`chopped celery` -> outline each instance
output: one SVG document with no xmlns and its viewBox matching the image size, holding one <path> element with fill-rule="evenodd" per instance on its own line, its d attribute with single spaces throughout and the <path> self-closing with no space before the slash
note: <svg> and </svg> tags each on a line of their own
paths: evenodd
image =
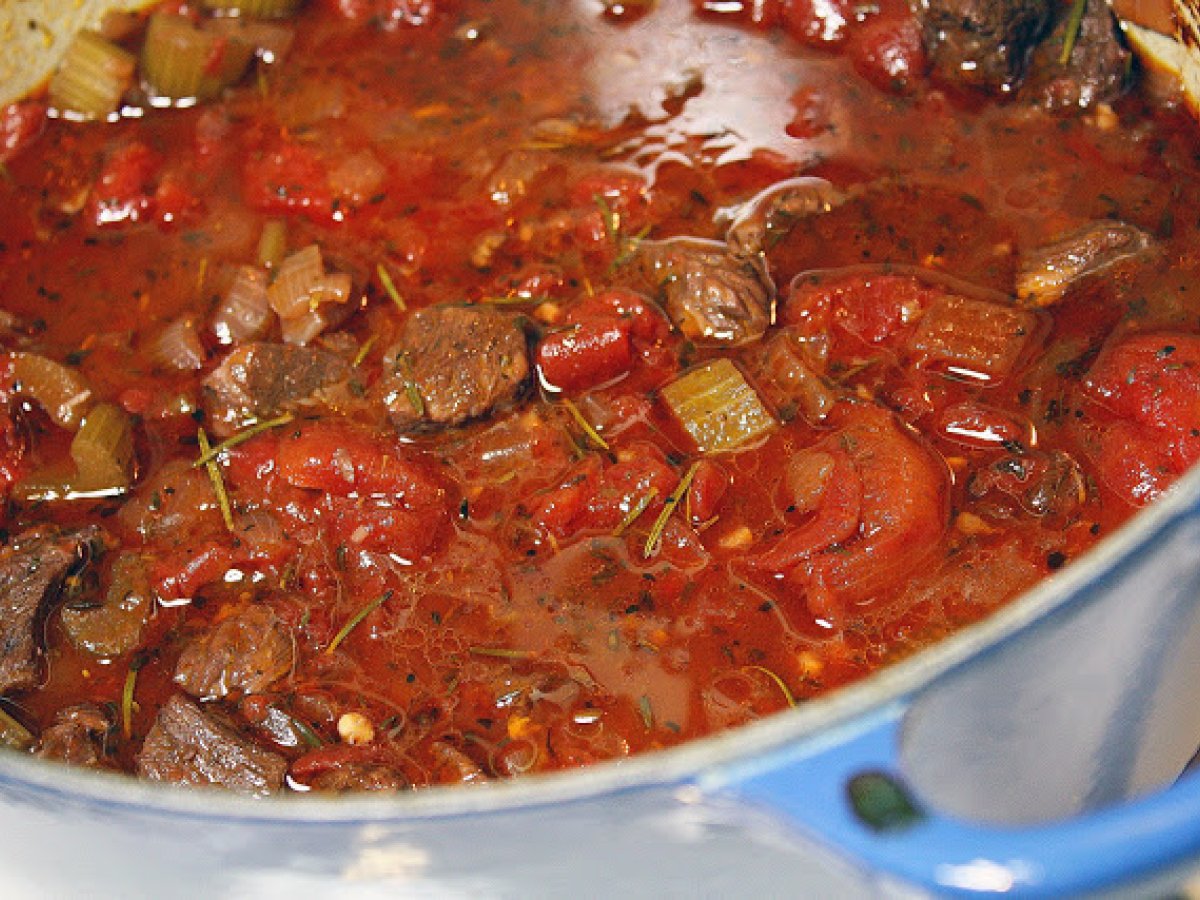
<svg viewBox="0 0 1200 900">
<path fill-rule="evenodd" d="M 281 220 L 268 220 L 263 226 L 257 249 L 257 261 L 259 265 L 269 269 L 277 269 L 285 257 L 287 246 L 287 230 L 285 222 Z"/>
<path fill-rule="evenodd" d="M 136 62 L 135 57 L 95 32 L 86 30 L 78 33 L 64 54 L 59 66 L 49 84 L 48 91 L 51 103 L 64 113 L 88 119 L 105 119 L 116 111 L 122 97 L 132 84 Z"/>
<path fill-rule="evenodd" d="M 77 468 L 74 486 L 79 491 L 124 490 L 131 485 L 134 454 L 132 428 L 128 415 L 116 405 L 109 403 L 100 403 L 89 412 L 71 443 L 70 452 Z"/>
<path fill-rule="evenodd" d="M 160 12 L 151 16 L 141 58 L 141 73 L 152 94 L 174 100 L 211 99 L 241 78 L 254 53 L 253 45 L 237 38 L 229 38 L 195 26 L 187 17 Z"/>
<path fill-rule="evenodd" d="M 208 9 L 232 12 L 241 15 L 259 18 L 280 18 L 292 15 L 300 5 L 300 0 L 203 0 L 203 6 Z"/>
<path fill-rule="evenodd" d="M 29 750 L 36 743 L 36 738 L 28 729 L 3 709 L 0 709 L 0 745 L 16 750 L 23 751 Z"/>
<path fill-rule="evenodd" d="M 721 358 L 694 369 L 662 388 L 662 397 L 680 423 L 692 438 L 702 453 L 717 453 L 735 451 L 760 441 L 776 427 L 776 421 L 739 369 L 729 359 Z"/>
</svg>

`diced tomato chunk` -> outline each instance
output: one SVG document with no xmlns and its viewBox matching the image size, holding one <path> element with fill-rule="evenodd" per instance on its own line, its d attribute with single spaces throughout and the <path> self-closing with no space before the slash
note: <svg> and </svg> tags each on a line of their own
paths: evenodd
<svg viewBox="0 0 1200 900">
<path fill-rule="evenodd" d="M 24 101 L 6 105 L 0 112 L 0 163 L 5 163 L 14 157 L 37 138 L 45 127 L 46 115 L 46 104 L 40 101 Z"/>
<path fill-rule="evenodd" d="M 1103 479 L 1131 502 L 1140 505 L 1157 497 L 1174 478 L 1200 459 L 1200 337 L 1184 334 L 1162 333 L 1129 336 L 1101 355 L 1084 381 L 1086 394 L 1119 419 L 1104 429 L 1098 463 Z"/>
<path fill-rule="evenodd" d="M 911 90 L 915 81 L 926 73 L 928 64 L 919 27 L 914 18 L 909 16 L 896 20 L 878 20 L 866 24 L 856 32 L 851 43 L 851 54 L 856 70 L 865 78 L 882 89 L 901 93 Z"/>
<path fill-rule="evenodd" d="M 109 155 L 92 190 L 88 203 L 89 217 L 99 226 L 141 221 L 153 210 L 154 183 L 162 162 L 161 157 L 142 142 L 133 142 L 119 148 Z"/>
<path fill-rule="evenodd" d="M 845 40 L 848 27 L 853 21 L 853 11 L 848 0 L 783 0 L 782 23 L 787 33 L 799 42 L 812 46 L 833 46 Z"/>
<path fill-rule="evenodd" d="M 730 484 L 729 475 L 722 467 L 710 460 L 705 459 L 701 461 L 697 467 L 689 488 L 688 501 L 692 520 L 699 523 L 706 522 L 714 517 Z"/>
<path fill-rule="evenodd" d="M 536 356 L 542 379 L 550 388 L 570 392 L 585 389 L 611 380 L 627 372 L 633 364 L 633 354 L 627 326 L 615 319 L 590 321 L 578 324 L 568 330 L 548 334 L 538 345 Z"/>
<path fill-rule="evenodd" d="M 293 142 L 286 142 L 249 158 L 244 165 L 242 173 L 242 187 L 245 201 L 259 211 L 271 214 L 303 213 L 315 222 L 328 224 L 333 212 L 333 193 L 329 183 L 327 168 L 312 150 Z"/>
<path fill-rule="evenodd" d="M 153 571 L 152 578 L 159 596 L 167 600 L 174 600 L 193 597 L 200 588 L 221 578 L 235 563 L 235 554 L 227 544 L 210 541 L 202 545 L 199 549 L 191 548 L 171 554 L 159 560 Z"/>
<path fill-rule="evenodd" d="M 669 327 L 661 314 L 650 300 L 640 293 L 628 289 L 612 288 L 585 298 L 569 310 L 566 316 L 568 322 L 579 323 L 594 319 L 615 318 L 628 323 L 631 336 L 638 341 L 651 342 L 665 338 L 669 331 Z"/>
<path fill-rule="evenodd" d="M 434 505 L 440 502 L 443 491 L 397 442 L 342 422 L 319 421 L 307 424 L 281 438 L 277 452 L 277 463 L 283 480 L 296 487 L 319 490 L 338 496 L 389 495 L 402 498 L 410 506 Z"/>
</svg>

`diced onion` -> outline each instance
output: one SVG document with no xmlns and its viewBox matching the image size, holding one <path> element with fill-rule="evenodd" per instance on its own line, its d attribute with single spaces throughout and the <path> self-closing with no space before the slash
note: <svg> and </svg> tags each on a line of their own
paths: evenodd
<svg viewBox="0 0 1200 900">
<path fill-rule="evenodd" d="M 105 119 L 117 109 L 122 97 L 132 84 L 136 62 L 135 57 L 95 32 L 86 30 L 78 33 L 66 51 L 48 87 L 50 102 L 64 113 L 87 119 Z"/>
<path fill-rule="evenodd" d="M 721 358 L 694 369 L 662 388 L 662 397 L 680 423 L 692 438 L 701 452 L 708 453 L 730 452 L 755 444 L 772 431 L 777 423 L 754 389 L 730 360 Z"/>
<path fill-rule="evenodd" d="M 324 268 L 319 247 L 314 243 L 286 257 L 280 265 L 275 279 L 268 291 L 268 298 L 271 306 L 280 317 L 287 319 L 299 316 L 309 311 L 312 291 L 324 279 Z"/>
<path fill-rule="evenodd" d="M 346 303 L 350 298 L 353 287 L 352 279 L 350 275 L 342 273 L 336 274 L 326 274 L 312 286 L 310 305 L 328 302 Z"/>
<path fill-rule="evenodd" d="M 279 18 L 292 15 L 300 5 L 300 0 L 203 0 L 203 6 L 208 9 L 226 11 L 258 18 Z"/>
<path fill-rule="evenodd" d="M 14 391 L 37 402 L 58 426 L 72 430 L 78 429 L 83 416 L 90 406 L 92 395 L 90 388 L 80 373 L 40 355 L 29 353 L 15 353 L 11 355 Z"/>
<path fill-rule="evenodd" d="M 196 371 L 204 365 L 205 353 L 192 322 L 188 319 L 182 318 L 171 323 L 160 333 L 154 348 L 155 354 L 160 361 L 172 368 L 182 371 Z"/>
<path fill-rule="evenodd" d="M 99 403 L 88 413 L 71 443 L 70 453 L 78 471 L 72 485 L 76 490 L 84 492 L 128 490 L 132 480 L 134 451 L 131 421 L 120 407 L 110 403 Z"/>
<path fill-rule="evenodd" d="M 280 319 L 282 337 L 286 342 L 301 345 L 306 345 L 322 333 L 330 325 L 327 317 L 319 310 L 307 310 L 299 316 Z"/>
<path fill-rule="evenodd" d="M 187 17 L 160 12 L 150 17 L 141 58 L 141 73 L 152 95 L 176 100 L 211 99 L 219 95 L 222 90 L 240 79 L 254 53 L 254 46 L 238 38 L 228 37 L 196 27 Z"/>
<path fill-rule="evenodd" d="M 239 341 L 253 340 L 262 337 L 270 326 L 273 315 L 267 300 L 267 275 L 263 270 L 253 266 L 240 266 L 237 271 L 233 281 L 213 317 L 212 330 L 222 344 L 229 344 Z"/>
</svg>

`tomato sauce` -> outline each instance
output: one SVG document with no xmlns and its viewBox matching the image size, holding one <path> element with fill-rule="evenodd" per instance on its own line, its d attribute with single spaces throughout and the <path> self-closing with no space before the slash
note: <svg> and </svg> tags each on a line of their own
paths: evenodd
<svg viewBox="0 0 1200 900">
<path fill-rule="evenodd" d="M 527 0 L 315 0 L 284 22 L 291 45 L 210 100 L 169 105 L 132 88 L 111 122 L 45 118 L 42 99 L 11 105 L 1 119 L 0 269 L 5 365 L 0 472 L 10 539 L 35 527 L 100 526 L 105 550 L 46 611 L 40 688 L 10 691 L 2 705 L 44 748 L 64 709 L 90 703 L 106 717 L 91 764 L 142 772 L 166 701 L 181 692 L 251 745 L 284 759 L 292 789 L 399 788 L 566 768 L 662 748 L 751 721 L 855 681 L 988 614 L 1088 550 L 1200 458 L 1200 225 L 1195 123 L 1133 90 L 1100 108 L 1062 113 L 960 89 L 930 76 L 918 26 L 902 3 L 866 15 L 846 4 L 562 3 Z M 130 480 L 114 492 L 72 490 L 73 428 L 15 375 L 31 354 L 66 367 L 131 423 Z M 330 282 L 245 341 L 214 326 L 240 267 L 257 266 L 273 290 L 290 255 L 315 244 L 326 276 L 348 275 L 349 295 Z M 322 349 L 302 362 L 312 391 L 224 421 L 213 398 L 214 372 L 253 342 Z M 77 621 L 132 570 L 149 601 L 116 653 L 81 635 Z M 1059 293 L 1041 287 L 1038 254 L 1089 227 L 1128 230 L 1078 239 L 1110 255 Z M 449 329 L 462 305 L 497 317 L 463 319 L 465 354 L 411 339 L 423 310 Z M 832 191 L 801 212 L 770 204 L 770 192 L 802 176 Z M 730 379 L 714 398 L 671 388 L 692 372 Z M 719 428 L 679 411 L 739 399 Z M 480 411 L 481 382 L 521 385 Z M 517 329 L 529 358 L 511 359 L 502 329 Z M 752 315 L 707 306 L 716 295 L 744 300 Z M 731 254 L 732 232 L 747 224 L 751 249 Z M 204 466 L 201 441 L 234 439 Z M 201 8 L 174 2 L 170 11 L 205 20 Z M 268 234 L 283 235 L 283 252 L 264 252 Z M 280 640 L 270 664 L 253 656 Z"/>
</svg>

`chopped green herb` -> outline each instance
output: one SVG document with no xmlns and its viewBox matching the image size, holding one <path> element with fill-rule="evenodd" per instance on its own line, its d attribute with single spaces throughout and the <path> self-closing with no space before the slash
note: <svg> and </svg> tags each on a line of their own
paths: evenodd
<svg viewBox="0 0 1200 900">
<path fill-rule="evenodd" d="M 205 430 L 202 426 L 198 431 L 198 441 L 201 452 L 201 457 L 206 459 L 205 465 L 226 527 L 231 533 L 235 530 L 230 503 L 222 475 Z"/>
<path fill-rule="evenodd" d="M 393 596 L 393 591 L 387 590 L 378 597 L 368 603 L 343 626 L 326 648 L 325 652 L 329 654 L 333 653 L 352 631 L 372 612 L 377 609 Z"/>
<path fill-rule="evenodd" d="M 256 423 L 245 428 L 219 444 L 208 449 L 203 449 L 207 443 L 207 435 L 201 445 L 202 455 L 193 462 L 193 468 L 207 466 L 229 450 L 268 430 L 292 422 L 294 417 L 290 414 L 285 414 L 276 418 Z"/>
<path fill-rule="evenodd" d="M 368 355 L 378 339 L 378 335 L 371 335 L 363 344 L 358 351 L 353 359 L 352 366 L 356 368 L 361 365 Z"/>
<path fill-rule="evenodd" d="M 295 730 L 303 742 L 311 748 L 316 749 L 323 746 L 323 742 L 313 729 L 306 723 L 295 717 L 289 716 Z"/>
<path fill-rule="evenodd" d="M 609 446 L 576 406 L 570 399 L 563 397 L 563 404 L 589 439 L 598 447 L 603 450 L 610 450 Z"/>
<path fill-rule="evenodd" d="M 784 697 L 789 707 L 795 707 L 797 702 L 793 694 L 781 677 L 772 670 L 760 665 L 748 665 L 743 667 L 745 669 L 759 672 L 768 676 L 777 686 Z"/>
<path fill-rule="evenodd" d="M 1064 66 L 1068 64 L 1078 39 L 1082 25 L 1082 20 L 1088 0 L 1074 0 L 1067 22 L 1061 53 L 1058 60 L 1059 64 Z"/>
<path fill-rule="evenodd" d="M 619 537 L 641 516 L 658 495 L 658 489 L 653 487 L 645 494 L 639 498 L 619 524 L 612 532 L 612 536 Z"/>
<path fill-rule="evenodd" d="M 386 267 L 382 263 L 378 263 L 376 269 L 376 273 L 383 288 L 393 302 L 401 312 L 406 312 L 407 308 L 406 304 L 395 285 Z"/>
<path fill-rule="evenodd" d="M 488 657 L 504 659 L 521 660 L 531 659 L 534 655 L 532 651 L 506 648 L 492 648 L 476 646 L 472 646 L 468 648 L 470 653 L 474 655 Z"/>
<path fill-rule="evenodd" d="M 694 477 L 699 465 L 698 461 L 691 466 L 673 491 L 666 498 L 663 506 L 646 540 L 643 551 L 644 558 L 650 558 L 658 554 L 661 544 L 662 534 L 671 515 L 686 494 Z"/>
<path fill-rule="evenodd" d="M 137 705 L 134 698 L 138 673 L 145 664 L 146 660 L 144 656 L 138 655 L 132 659 L 123 685 L 121 707 L 122 735 L 127 740 L 132 739 L 132 717 Z"/>
<path fill-rule="evenodd" d="M 554 298 L 548 296 L 534 295 L 525 295 L 518 294 L 506 296 L 492 296 L 484 297 L 480 302 L 493 305 L 516 305 L 537 304 L 553 302 Z"/>
<path fill-rule="evenodd" d="M 640 695 L 638 702 L 638 707 L 645 727 L 648 731 L 654 727 L 654 719 L 653 710 L 650 699 L 647 695 Z"/>
<path fill-rule="evenodd" d="M 403 352 L 397 358 L 397 364 L 398 370 L 404 382 L 405 391 L 410 404 L 419 417 L 424 417 L 426 409 L 423 399 L 415 382 L 409 357 L 407 352 Z"/>
</svg>

